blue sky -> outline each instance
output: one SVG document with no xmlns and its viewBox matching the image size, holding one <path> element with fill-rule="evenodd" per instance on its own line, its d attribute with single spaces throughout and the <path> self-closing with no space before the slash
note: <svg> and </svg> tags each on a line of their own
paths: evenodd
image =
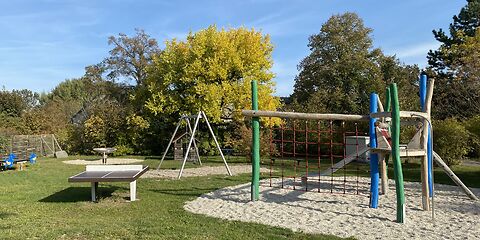
<svg viewBox="0 0 480 240">
<path fill-rule="evenodd" d="M 110 48 L 107 43 L 107 37 L 121 32 L 132 36 L 135 28 L 142 28 L 162 45 L 166 39 L 177 38 L 184 39 L 189 31 L 197 31 L 215 23 L 219 27 L 252 27 L 270 35 L 275 48 L 273 54 L 274 63 L 273 72 L 276 73 L 277 95 L 286 96 L 292 93 L 293 81 L 298 72 L 296 67 L 300 60 L 309 54 L 307 46 L 309 36 L 318 33 L 323 23 L 332 15 L 348 11 L 357 13 L 364 19 L 365 25 L 373 29 L 374 46 L 382 48 L 386 54 L 396 54 L 402 62 L 409 64 L 417 64 L 421 67 L 426 66 L 426 54 L 428 50 L 438 48 L 438 43 L 434 40 L 431 30 L 441 28 L 446 29 L 452 18 L 467 2 L 462 0 L 413 0 L 393 1 L 351 0 L 300 0 L 296 1 L 280 0 L 193 1 L 95 0 L 18 0 L 12 1 L 0 0 L 0 86 L 9 89 L 30 89 L 36 91 L 49 91 L 65 79 L 83 76 L 85 66 L 97 63 L 107 56 Z"/>
</svg>

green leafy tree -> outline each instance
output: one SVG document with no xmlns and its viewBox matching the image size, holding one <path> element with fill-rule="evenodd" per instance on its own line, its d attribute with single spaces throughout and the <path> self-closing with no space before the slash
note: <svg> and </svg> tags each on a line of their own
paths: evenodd
<svg viewBox="0 0 480 240">
<path fill-rule="evenodd" d="M 50 93 L 43 97 L 42 102 L 43 104 L 51 100 L 62 101 L 67 101 L 75 102 L 82 106 L 90 104 L 98 99 L 109 98 L 115 99 L 118 101 L 127 101 L 129 92 L 128 88 L 120 83 L 116 83 L 104 80 L 101 75 L 102 70 L 97 68 L 97 66 L 88 66 L 85 75 L 79 78 L 66 80 L 57 85 Z"/>
<path fill-rule="evenodd" d="M 478 115 L 471 118 L 464 122 L 464 125 L 466 129 L 469 133 L 471 138 L 469 143 L 467 144 L 471 146 L 472 146 L 472 150 L 469 155 L 469 157 L 473 157 L 477 158 L 480 157 L 480 115 Z"/>
<path fill-rule="evenodd" d="M 150 122 L 138 115 L 133 114 L 126 117 L 127 123 L 127 130 L 129 142 L 132 147 L 134 151 L 138 153 L 145 149 L 145 145 L 146 139 L 150 126 Z"/>
<path fill-rule="evenodd" d="M 19 134 L 24 134 L 28 132 L 28 128 L 25 126 L 24 122 L 21 117 L 15 117 L 7 114 L 1 113 L 0 114 L 0 123 L 1 121 L 0 128 L 0 135 L 7 136 L 9 136 Z"/>
<path fill-rule="evenodd" d="M 126 153 L 134 151 L 137 153 L 147 153 L 146 150 L 157 147 L 145 143 L 155 143 L 159 142 L 150 138 L 157 138 L 161 136 L 157 130 L 160 119 L 154 117 L 149 111 L 145 111 L 144 106 L 148 96 L 145 82 L 148 76 L 147 68 L 152 64 L 152 59 L 153 55 L 159 54 L 161 51 L 156 40 L 152 38 L 141 29 L 135 29 L 135 35 L 131 36 L 121 33 L 116 36 L 109 36 L 108 43 L 113 47 L 109 52 L 109 56 L 104 59 L 101 63 L 87 67 L 85 77 L 89 79 L 93 82 L 102 82 L 108 90 L 108 97 L 110 100 L 115 99 L 122 109 L 121 114 L 123 116 L 121 129 L 129 132 L 129 137 L 121 137 L 122 134 L 114 134 L 112 135 L 120 138 L 116 140 L 117 147 L 124 149 Z M 146 125 L 136 126 L 134 125 L 140 121 L 131 121 L 133 119 L 145 121 Z M 104 76 L 111 81 L 104 82 Z M 127 133 L 123 131 L 123 136 Z"/>
<path fill-rule="evenodd" d="M 147 77 L 147 68 L 152 62 L 152 56 L 160 52 L 157 41 L 152 38 L 141 29 L 135 29 L 136 33 L 135 37 L 130 37 L 123 33 L 119 33 L 118 37 L 110 36 L 108 40 L 109 45 L 113 45 L 115 47 L 109 52 L 110 56 L 106 58 L 103 62 L 105 65 L 106 70 L 109 70 L 108 77 L 111 79 L 125 78 L 128 80 L 133 80 L 137 86 L 143 85 Z"/>
<path fill-rule="evenodd" d="M 477 31 L 474 36 L 465 36 L 464 39 L 465 40 L 462 44 L 453 45 L 450 50 L 453 55 L 457 56 L 453 62 L 452 60 L 451 67 L 455 72 L 457 77 L 463 79 L 467 79 L 475 85 L 480 84 L 480 31 Z"/>
<path fill-rule="evenodd" d="M 466 5 L 461 9 L 459 14 L 454 16 L 449 28 L 449 34 L 445 33 L 442 29 L 433 32 L 435 39 L 441 43 L 439 49 L 428 52 L 429 69 L 436 79 L 436 92 L 433 99 L 435 107 L 433 110 L 435 117 L 443 119 L 450 117 L 467 118 L 475 115 L 480 114 L 480 88 L 478 80 L 478 59 L 479 51 L 478 44 L 479 38 L 477 33 L 480 25 L 480 0 L 468 0 Z"/>
<path fill-rule="evenodd" d="M 91 150 L 95 147 L 106 147 L 107 143 L 106 142 L 107 131 L 106 130 L 106 124 L 104 120 L 100 117 L 96 116 L 91 116 L 84 124 L 83 133 L 86 147 Z"/>
<path fill-rule="evenodd" d="M 94 98 L 95 94 L 93 94 L 93 86 L 89 85 L 87 81 L 81 77 L 77 79 L 68 79 L 60 83 L 49 93 L 43 97 L 42 101 L 42 105 L 47 105 L 52 102 L 56 102 L 73 103 L 70 104 L 72 115 L 77 111 L 83 106 L 89 102 Z"/>
<path fill-rule="evenodd" d="M 380 49 L 373 48 L 372 40 L 370 36 L 372 30 L 364 26 L 362 19 L 354 13 L 346 13 L 339 15 L 334 15 L 326 23 L 322 25 L 320 33 L 310 36 L 308 46 L 312 52 L 301 61 L 298 67 L 300 72 L 295 81 L 292 107 L 298 111 L 317 112 L 358 113 L 368 113 L 369 101 L 369 94 L 374 91 L 378 92 L 383 99 L 384 90 L 388 83 L 397 82 L 403 89 L 404 95 L 399 96 L 403 104 L 413 108 L 411 95 L 416 92 L 411 90 L 418 75 L 418 66 L 404 66 L 393 56 L 385 56 Z"/>
<path fill-rule="evenodd" d="M 472 37 L 465 35 L 461 37 L 465 40 L 461 43 L 455 44 L 449 47 L 444 46 L 440 47 L 440 51 L 447 52 L 452 57 L 448 62 L 449 70 L 453 74 L 449 77 L 445 78 L 439 77 L 439 81 L 437 97 L 435 103 L 439 105 L 436 109 L 436 116 L 440 118 L 449 117 L 457 117 L 461 119 L 467 119 L 476 116 L 480 114 L 480 30 Z M 462 33 L 457 34 L 462 36 Z"/>
<path fill-rule="evenodd" d="M 63 136 L 65 135 L 65 131 L 67 127 L 70 123 L 70 119 L 77 110 L 76 109 L 77 104 L 71 101 L 56 101 L 51 101 L 28 112 L 23 115 L 22 117 L 24 124 L 27 128 L 30 134 L 47 134 L 51 133 Z M 65 140 L 61 137 L 60 139 Z"/>
<path fill-rule="evenodd" d="M 30 133 L 29 127 L 24 120 L 27 115 L 38 106 L 39 102 L 39 94 L 33 92 L 29 90 L 18 90 L 8 91 L 4 89 L 0 91 L 0 136 L 5 136 L 3 137 L 19 134 L 26 134 Z"/>
<path fill-rule="evenodd" d="M 463 43 L 465 41 L 464 36 L 475 36 L 477 29 L 480 25 L 480 0 L 467 0 L 467 5 L 463 7 L 458 15 L 453 16 L 453 23 L 450 24 L 449 29 L 449 36 L 443 29 L 433 30 L 433 34 L 436 40 L 440 42 L 443 48 L 448 48 L 454 45 Z M 434 71 L 443 77 L 449 76 L 454 73 L 449 71 L 450 64 L 449 64 L 454 56 L 440 49 L 433 51 L 431 50 L 428 54 L 428 60 L 430 65 Z"/>
<path fill-rule="evenodd" d="M 39 101 L 39 94 L 26 89 L 20 90 L 16 90 L 8 91 L 4 89 L 0 91 L 0 113 L 14 117 L 21 117 L 22 114 L 38 105 Z"/>
<path fill-rule="evenodd" d="M 146 104 L 147 109 L 156 114 L 164 114 L 175 116 L 194 113 L 201 109 L 206 112 L 212 122 L 218 122 L 222 119 L 240 119 L 239 109 L 250 108 L 251 100 L 250 81 L 256 79 L 259 83 L 259 101 L 260 109 L 269 110 L 275 110 L 279 105 L 279 99 L 273 96 L 274 91 L 273 74 L 270 70 L 272 66 L 272 59 L 271 55 L 273 48 L 269 36 L 265 36 L 256 31 L 243 28 L 218 30 L 216 26 L 212 26 L 195 33 L 190 33 L 185 41 L 179 41 L 175 39 L 166 42 L 166 49 L 154 57 L 150 77 L 147 81 L 148 97 Z"/>
<path fill-rule="evenodd" d="M 128 96 L 131 91 L 121 83 L 117 83 L 110 81 L 106 81 L 102 76 L 105 70 L 99 66 L 96 65 L 87 67 L 85 75 L 80 78 L 67 80 L 58 85 L 48 94 L 43 98 L 41 106 L 25 115 L 25 124 L 32 133 L 55 133 L 60 141 L 70 153 L 90 153 L 93 143 L 99 143 L 110 146 L 115 146 L 120 143 L 128 145 L 129 141 L 126 135 L 126 114 L 128 107 Z M 92 136 L 85 134 L 86 122 L 93 116 L 103 121 L 102 130 L 105 134 L 101 135 L 103 138 L 99 140 L 97 136 L 93 142 Z M 87 125 L 92 129 L 92 125 Z"/>
<path fill-rule="evenodd" d="M 400 63 L 398 59 L 394 56 L 381 56 L 378 61 L 381 73 L 381 78 L 386 86 L 392 83 L 397 83 L 399 91 L 399 103 L 402 109 L 407 110 L 420 110 L 420 104 L 418 95 L 419 89 L 417 85 L 420 71 L 417 65 L 405 65 Z M 382 90 L 376 90 L 381 92 L 380 98 L 385 102 L 385 95 Z"/>
</svg>

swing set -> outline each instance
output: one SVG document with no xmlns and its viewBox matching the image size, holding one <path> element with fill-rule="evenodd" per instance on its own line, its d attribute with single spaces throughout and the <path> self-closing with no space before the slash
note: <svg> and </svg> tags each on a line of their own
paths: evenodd
<svg viewBox="0 0 480 240">
<path fill-rule="evenodd" d="M 180 179 L 184 170 L 187 160 L 192 151 L 191 152 L 191 148 L 193 147 L 198 161 L 201 166 L 202 163 L 200 157 L 199 151 L 197 145 L 195 136 L 198 132 L 200 121 L 201 121 L 207 125 L 210 134 L 213 139 L 222 159 L 226 169 L 229 176 L 232 176 L 232 174 L 215 135 L 206 115 L 203 111 L 199 111 L 197 115 L 185 115 L 181 116 L 172 135 L 165 151 L 157 168 L 159 170 L 172 144 L 176 138 L 178 130 L 182 124 L 186 124 L 186 131 L 185 135 L 189 137 L 189 140 L 187 146 L 186 151 L 183 157 L 181 168 L 179 172 L 178 179 Z M 195 119 L 192 128 L 191 120 Z M 183 136 L 184 134 L 180 135 Z"/>
</svg>

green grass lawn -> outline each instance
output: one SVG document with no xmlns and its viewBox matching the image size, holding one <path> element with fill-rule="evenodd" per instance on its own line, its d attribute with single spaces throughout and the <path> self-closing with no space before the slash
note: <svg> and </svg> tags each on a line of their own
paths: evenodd
<svg viewBox="0 0 480 240">
<path fill-rule="evenodd" d="M 23 171 L 0 171 L 1 192 L 0 221 L 2 228 L 0 239 L 339 239 L 333 236 L 313 235 L 293 232 L 289 230 L 257 224 L 223 220 L 190 213 L 183 209 L 184 202 L 192 200 L 204 193 L 228 186 L 244 183 L 250 181 L 249 174 L 234 177 L 218 176 L 191 178 L 184 178 L 180 180 L 140 179 L 137 184 L 137 197 L 141 200 L 134 202 L 126 202 L 129 195 L 128 183 L 100 183 L 99 193 L 101 197 L 98 203 L 90 203 L 90 183 L 67 183 L 68 177 L 84 170 L 84 166 L 63 164 L 59 159 L 39 159 L 37 164 L 29 167 Z M 150 157 L 143 163 L 155 169 L 158 164 L 158 158 Z M 166 161 L 162 168 L 179 168 L 180 162 Z M 75 156 L 70 159 L 98 159 L 98 156 L 86 157 Z M 231 159 L 231 162 L 240 162 L 244 159 Z M 213 164 L 221 164 L 216 157 Z M 195 167 L 199 165 L 188 164 L 188 167 Z"/>
</svg>

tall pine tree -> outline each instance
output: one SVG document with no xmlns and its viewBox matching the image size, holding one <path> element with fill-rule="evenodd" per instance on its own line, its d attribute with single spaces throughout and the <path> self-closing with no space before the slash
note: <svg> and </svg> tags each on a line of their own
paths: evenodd
<svg viewBox="0 0 480 240">
<path fill-rule="evenodd" d="M 433 99 L 434 103 L 433 113 L 436 118 L 444 119 L 449 117 L 466 118 L 480 114 L 480 86 L 477 78 L 472 77 L 479 74 L 471 71 L 466 75 L 464 69 L 473 69 L 467 65 L 474 63 L 471 61 L 465 61 L 478 54 L 480 49 L 474 49 L 470 46 L 478 45 L 478 37 L 475 36 L 480 25 L 480 0 L 467 0 L 467 5 L 462 8 L 459 14 L 453 17 L 453 22 L 449 27 L 449 35 L 441 29 L 437 31 L 433 30 L 434 38 L 442 44 L 437 50 L 428 52 L 428 60 L 430 73 L 436 78 L 436 92 Z"/>
</svg>

